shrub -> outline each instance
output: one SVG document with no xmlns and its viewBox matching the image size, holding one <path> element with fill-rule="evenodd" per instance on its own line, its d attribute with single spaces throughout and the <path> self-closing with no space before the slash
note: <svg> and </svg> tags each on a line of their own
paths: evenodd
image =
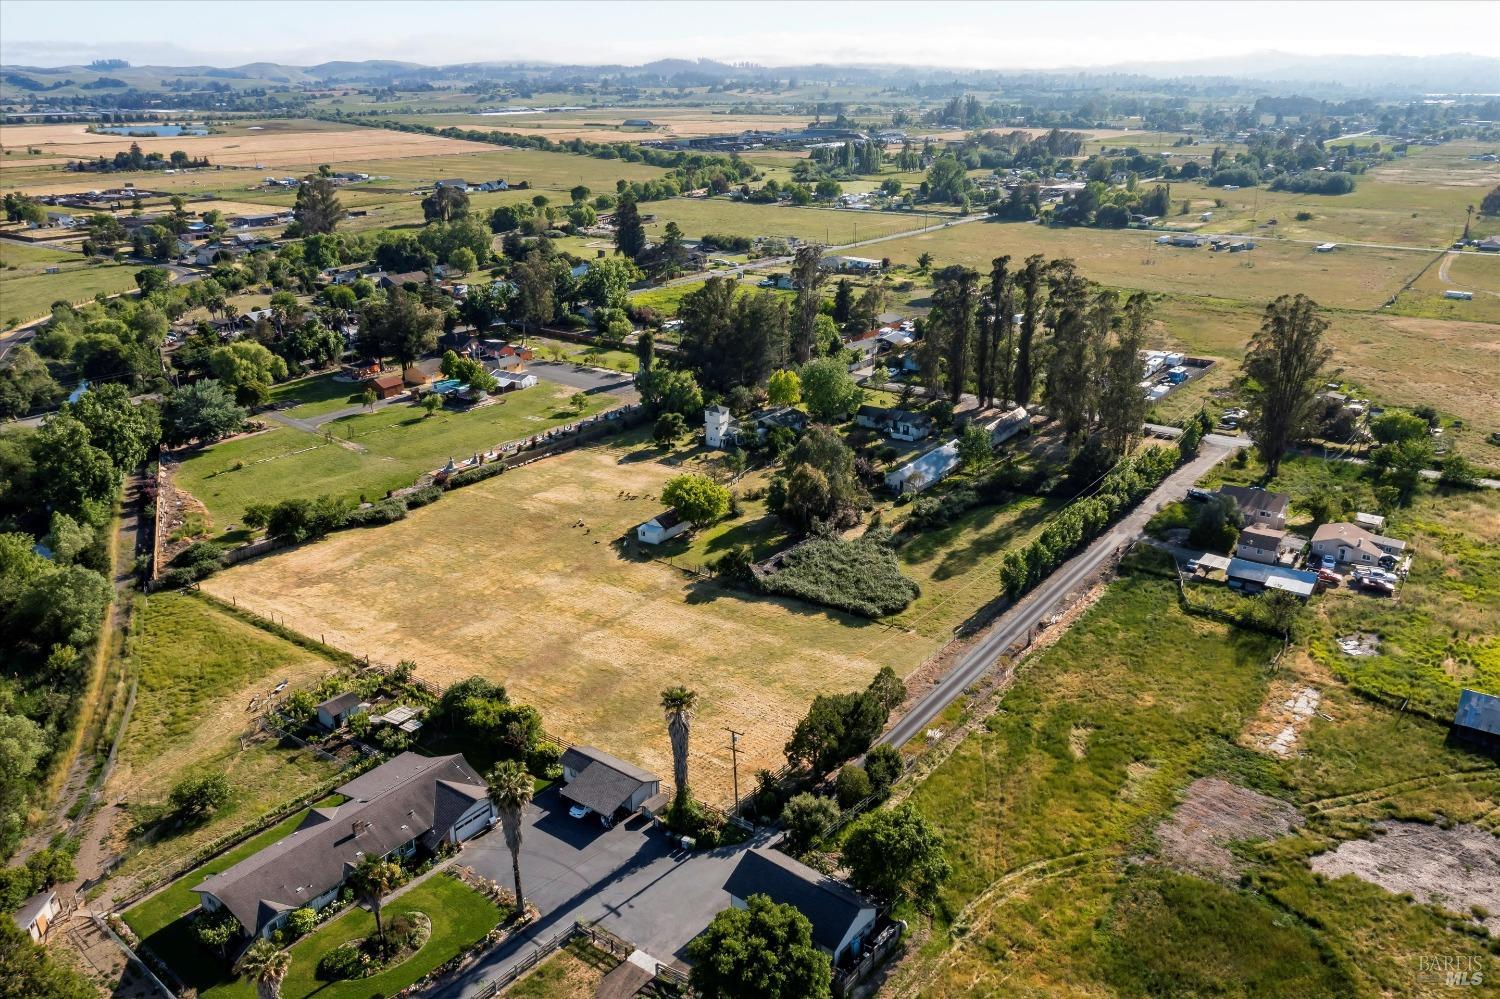
<svg viewBox="0 0 1500 999">
<path fill-rule="evenodd" d="M 435 502 L 442 494 L 442 489 L 437 486 L 427 486 L 405 495 L 403 499 L 408 509 L 415 509 Z"/>
<path fill-rule="evenodd" d="M 904 763 L 899 750 L 889 745 L 880 745 L 871 749 L 866 756 L 864 768 L 869 778 L 872 792 L 883 797 L 888 794 L 891 788 L 904 770 Z"/>
<path fill-rule="evenodd" d="M 961 487 L 941 495 L 923 495 L 913 503 L 907 522 L 914 529 L 923 530 L 946 527 L 965 512 L 979 505 L 980 497 L 972 488 Z"/>
<path fill-rule="evenodd" d="M 1338 195 L 1352 192 L 1355 188 L 1355 179 L 1353 175 L 1343 171 L 1321 172 L 1309 171 L 1282 175 L 1271 184 L 1272 190 L 1327 195 Z"/>
<path fill-rule="evenodd" d="M 840 771 L 835 783 L 836 795 L 840 807 L 846 810 L 858 804 L 872 794 L 872 782 L 864 769 L 853 764 L 847 764 Z"/>
<path fill-rule="evenodd" d="M 334 981 L 357 978 L 362 974 L 367 960 L 356 943 L 346 943 L 330 950 L 320 959 L 316 971 L 317 977 L 325 981 Z"/>
<path fill-rule="evenodd" d="M 404 519 L 407 512 L 406 504 L 399 499 L 386 499 L 367 507 L 352 510 L 345 519 L 343 526 L 349 528 L 384 525 Z"/>
<path fill-rule="evenodd" d="M 508 467 L 501 462 L 497 461 L 487 464 L 463 469 L 448 476 L 443 483 L 441 489 L 448 490 L 463 487 L 502 474 Z"/>
<path fill-rule="evenodd" d="M 838 805 L 831 799 L 804 792 L 794 796 L 786 803 L 781 815 L 788 846 L 797 852 L 805 851 L 829 825 L 838 819 L 840 812 Z"/>
<path fill-rule="evenodd" d="M 297 909 L 288 915 L 285 926 L 290 933 L 296 937 L 304 936 L 315 928 L 317 921 L 317 914 L 313 909 L 304 906 Z"/>
<path fill-rule="evenodd" d="M 781 569 L 760 579 L 760 586 L 766 592 L 793 597 L 872 618 L 897 613 L 906 607 L 921 592 L 918 584 L 903 575 L 897 558 L 889 548 L 870 540 L 847 541 L 836 538 L 821 538 L 809 542 L 787 554 Z"/>
<path fill-rule="evenodd" d="M 210 771 L 185 778 L 174 787 L 169 796 L 169 804 L 174 814 L 184 821 L 192 821 L 206 817 L 228 801 L 231 793 L 227 777 L 221 771 Z"/>
</svg>

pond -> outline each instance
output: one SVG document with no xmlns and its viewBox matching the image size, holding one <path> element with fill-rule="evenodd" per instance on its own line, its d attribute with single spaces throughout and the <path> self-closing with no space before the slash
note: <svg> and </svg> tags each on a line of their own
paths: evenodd
<svg viewBox="0 0 1500 999">
<path fill-rule="evenodd" d="M 207 127 L 171 124 L 141 124 L 139 125 L 105 126 L 95 127 L 94 131 L 99 133 L 143 137 L 201 136 L 209 135 Z"/>
</svg>

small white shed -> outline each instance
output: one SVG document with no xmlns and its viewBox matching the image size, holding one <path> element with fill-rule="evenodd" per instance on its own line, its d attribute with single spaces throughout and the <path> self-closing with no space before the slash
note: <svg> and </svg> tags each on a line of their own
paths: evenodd
<svg viewBox="0 0 1500 999">
<path fill-rule="evenodd" d="M 638 540 L 646 544 L 659 545 L 688 531 L 691 527 L 691 523 L 683 518 L 674 510 L 669 510 L 638 526 L 637 531 Z"/>
</svg>

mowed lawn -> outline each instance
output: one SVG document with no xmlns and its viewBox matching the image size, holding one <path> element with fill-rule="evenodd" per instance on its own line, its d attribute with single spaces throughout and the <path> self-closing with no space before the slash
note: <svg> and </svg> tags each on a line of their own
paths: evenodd
<svg viewBox="0 0 1500 999">
<path fill-rule="evenodd" d="M 376 928 L 372 913 L 353 906 L 290 947 L 291 962 L 280 992 L 283 999 L 302 999 L 315 995 L 323 999 L 364 999 L 396 993 L 470 946 L 496 926 L 504 913 L 491 902 L 447 874 L 436 874 L 386 902 L 381 915 L 387 921 L 405 913 L 422 912 L 432 920 L 432 936 L 420 950 L 406 960 L 370 977 L 350 981 L 330 982 L 317 978 L 317 963 L 335 947 L 373 935 Z M 247 979 L 237 979 L 199 993 L 207 999 L 252 999 L 256 994 L 255 985 Z"/>
<path fill-rule="evenodd" d="M 899 264 L 913 264 L 922 252 L 932 253 L 935 266 L 962 263 L 987 273 L 994 257 L 1009 253 L 1013 265 L 1031 254 L 1074 258 L 1083 277 L 1108 286 L 1267 303 L 1282 293 L 1304 292 L 1325 306 L 1350 309 L 1375 309 L 1384 303 L 1431 258 L 1413 251 L 1344 247 L 1332 253 L 1316 253 L 1310 244 L 1258 239 L 1256 250 L 1240 253 L 1214 252 L 1205 246 L 1195 249 L 1156 245 L 1159 232 L 1051 227 L 1036 224 L 980 221 L 873 245 L 859 253 L 874 257 L 888 257 Z"/>
<path fill-rule="evenodd" d="M 284 746 L 256 731 L 250 700 L 285 679 L 300 687 L 313 683 L 335 667 L 329 660 L 244 622 L 206 601 L 181 593 L 162 593 L 138 599 L 126 660 L 138 682 L 136 704 L 105 794 L 131 806 L 118 812 L 119 836 L 132 820 L 165 802 L 173 786 L 185 777 L 212 770 L 225 772 L 231 784 L 231 799 L 208 820 L 192 829 L 128 845 L 121 875 L 147 875 L 172 866 L 199 846 L 241 827 L 295 796 L 311 791 L 336 773 L 336 768 L 305 750 Z"/>
<path fill-rule="evenodd" d="M 247 504 L 327 494 L 351 499 L 380 499 L 390 490 L 411 485 L 420 475 L 442 467 L 451 457 L 460 461 L 509 441 L 521 439 L 579 418 L 568 401 L 574 390 L 544 382 L 532 388 L 502 396 L 495 403 L 466 412 L 444 410 L 430 417 L 416 405 L 400 404 L 341 418 L 321 427 L 337 441 L 262 419 L 275 429 L 227 441 L 188 455 L 175 469 L 175 483 L 205 504 L 218 532 L 241 519 Z M 292 416 L 314 415 L 333 401 L 309 387 L 304 406 Z M 582 415 L 598 413 L 619 403 L 615 396 L 594 393 Z"/>
<path fill-rule="evenodd" d="M 599 447 L 550 458 L 453 492 L 386 528 L 337 534 L 312 545 L 233 568 L 204 582 L 206 589 L 354 653 L 383 661 L 415 660 L 420 676 L 445 684 L 478 673 L 505 684 L 514 699 L 539 707 L 548 731 L 599 746 L 659 773 L 670 774 L 670 750 L 658 703 L 661 689 L 681 683 L 698 690 L 700 702 L 692 759 L 693 785 L 711 801 L 729 798 L 732 767 L 726 741 L 712 735 L 728 724 L 744 732 L 739 763 L 742 790 L 756 769 L 779 767 L 786 738 L 816 694 L 857 689 L 883 664 L 907 674 L 939 645 L 923 635 L 788 600 L 750 597 L 656 561 L 634 539 L 633 528 L 661 511 L 662 484 L 685 466 L 658 461 L 654 447 Z"/>
</svg>

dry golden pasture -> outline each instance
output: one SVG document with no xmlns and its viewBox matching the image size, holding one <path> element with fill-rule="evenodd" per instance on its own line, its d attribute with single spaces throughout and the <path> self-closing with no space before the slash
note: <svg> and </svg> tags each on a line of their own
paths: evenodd
<svg viewBox="0 0 1500 999">
<path fill-rule="evenodd" d="M 684 683 L 701 695 L 690 760 L 697 793 L 714 802 L 730 798 L 731 774 L 726 725 L 744 732 L 739 763 L 742 792 L 758 769 L 779 767 L 785 740 L 816 694 L 858 689 L 884 664 L 905 675 L 935 649 L 937 640 L 789 600 L 754 598 L 692 577 L 646 557 L 633 539 L 633 527 L 661 511 L 659 489 L 679 468 L 654 460 L 651 449 L 605 448 L 548 459 L 452 493 L 387 528 L 339 533 L 313 545 L 230 569 L 203 583 L 208 591 L 353 653 L 382 661 L 415 660 L 419 675 L 444 685 L 476 673 L 504 683 L 515 700 L 537 706 L 549 731 L 569 740 L 598 746 L 669 776 L 670 751 L 658 701 L 663 688 Z"/>
<path fill-rule="evenodd" d="M 275 168 L 306 168 L 361 160 L 482 151 L 489 148 L 478 144 L 424 135 L 361 127 L 335 128 L 312 122 L 308 127 L 290 131 L 266 127 L 263 132 L 147 138 L 87 132 L 84 125 L 29 125 L 0 127 L 0 147 L 18 149 L 31 146 L 48 155 L 69 159 L 92 158 L 128 149 L 135 142 L 145 153 L 181 150 L 193 157 L 206 157 L 215 165 Z"/>
</svg>

